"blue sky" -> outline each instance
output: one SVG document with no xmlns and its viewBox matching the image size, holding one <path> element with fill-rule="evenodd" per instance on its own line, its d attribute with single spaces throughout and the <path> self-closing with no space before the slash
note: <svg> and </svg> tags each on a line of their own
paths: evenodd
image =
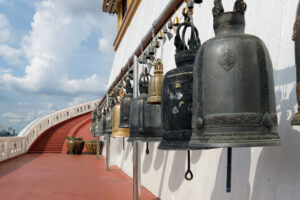
<svg viewBox="0 0 300 200">
<path fill-rule="evenodd" d="M 114 54 L 112 44 L 116 34 L 117 24 L 116 17 L 102 12 L 102 0 L 0 0 L 0 124 L 6 130 L 10 125 L 18 132 L 34 119 L 59 109 L 91 100 L 101 98 L 106 90 Z"/>
</svg>

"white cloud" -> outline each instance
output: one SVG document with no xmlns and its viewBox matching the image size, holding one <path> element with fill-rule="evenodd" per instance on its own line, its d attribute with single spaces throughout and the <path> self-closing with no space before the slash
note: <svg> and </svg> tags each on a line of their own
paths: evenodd
<svg viewBox="0 0 300 200">
<path fill-rule="evenodd" d="M 12 64 L 16 64 L 20 63 L 19 56 L 21 55 L 21 51 L 17 49 L 15 49 L 5 44 L 1 45 L 0 46 L 0 56 L 2 56 L 7 63 Z"/>
<path fill-rule="evenodd" d="M 11 69 L 1 68 L 0 66 L 0 74 L 10 73 L 13 71 Z"/>
<path fill-rule="evenodd" d="M 101 37 L 103 38 L 99 38 L 98 43 L 98 49 L 101 53 L 106 54 L 113 52 L 113 47 L 111 41 L 106 37 Z"/>
<path fill-rule="evenodd" d="M 7 41 L 10 37 L 10 24 L 8 20 L 4 14 L 0 13 L 0 43 L 3 43 Z M 1 0 L 0 0 L 0 2 L 1 4 Z"/>
<path fill-rule="evenodd" d="M 106 90 L 106 86 L 96 74 L 89 77 L 83 77 L 80 79 L 75 79 L 67 75 L 70 59 L 81 45 L 90 35 L 93 27 L 99 28 L 104 31 L 102 35 L 110 35 L 107 31 L 111 29 L 112 24 L 106 24 L 113 21 L 100 18 L 100 4 L 99 0 L 91 0 L 87 2 L 86 0 L 44 0 L 38 4 L 34 18 L 31 24 L 32 30 L 28 35 L 23 38 L 21 50 L 17 50 L 4 46 L 8 51 L 0 51 L 0 55 L 3 55 L 6 60 L 12 62 L 13 55 L 19 55 L 20 51 L 23 53 L 29 64 L 25 67 L 25 75 L 22 77 L 16 77 L 8 73 L 0 75 L 0 85 L 4 86 L 12 90 L 35 93 L 45 93 L 76 94 L 83 93 L 98 94 Z M 103 40 L 101 45 L 107 45 L 108 41 Z"/>
<path fill-rule="evenodd" d="M 4 118 L 13 119 L 18 119 L 22 117 L 18 114 L 10 112 L 5 112 L 7 113 L 3 113 L 0 115 Z"/>
<path fill-rule="evenodd" d="M 6 0 L 0 0 L 0 4 L 5 3 Z"/>
<path fill-rule="evenodd" d="M 87 101 L 86 98 L 82 97 L 76 97 L 74 98 L 73 99 L 73 100 L 67 104 L 69 108 L 70 107 L 76 105 L 78 105 Z"/>
</svg>

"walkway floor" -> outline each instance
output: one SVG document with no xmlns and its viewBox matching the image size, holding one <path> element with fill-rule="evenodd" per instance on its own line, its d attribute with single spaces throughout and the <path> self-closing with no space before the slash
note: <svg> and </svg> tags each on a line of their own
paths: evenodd
<svg viewBox="0 0 300 200">
<path fill-rule="evenodd" d="M 55 154 L 26 154 L 26 155 L 10 160 L 0 164 L 0 198 L 7 200 L 15 200 L 19 199 L 26 200 L 132 200 L 132 179 L 116 167 L 112 167 L 108 173 L 105 169 L 105 162 L 102 156 L 100 160 L 96 160 L 95 155 L 77 155 Z M 154 195 L 144 188 L 142 188 L 142 200 L 154 200 L 158 199 Z"/>
</svg>

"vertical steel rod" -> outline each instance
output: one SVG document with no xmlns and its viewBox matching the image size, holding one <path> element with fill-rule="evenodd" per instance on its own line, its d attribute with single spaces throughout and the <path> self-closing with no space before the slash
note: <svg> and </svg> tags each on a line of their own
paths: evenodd
<svg viewBox="0 0 300 200">
<path fill-rule="evenodd" d="M 141 198 L 141 191 L 140 172 L 140 162 L 139 153 L 138 142 L 134 141 L 136 142 L 133 142 L 133 200 L 140 200 Z M 138 56 L 134 55 L 133 62 L 134 67 L 133 70 L 134 70 L 133 75 L 133 98 L 137 98 L 138 96 L 138 66 L 137 57 Z"/>
<path fill-rule="evenodd" d="M 106 170 L 109 171 L 109 167 L 110 155 L 110 135 L 109 135 L 107 136 L 106 137 Z M 109 98 L 107 93 L 106 99 L 107 109 L 109 106 Z"/>
<path fill-rule="evenodd" d="M 231 179 L 232 163 L 232 148 L 230 147 L 228 148 L 227 157 L 227 172 L 226 187 L 226 192 L 229 193 L 231 192 Z"/>
<path fill-rule="evenodd" d="M 97 151 L 96 155 L 97 155 L 96 157 L 99 161 L 100 157 L 99 153 L 100 151 L 100 144 L 99 137 L 101 136 L 96 136 L 96 153 Z"/>
</svg>

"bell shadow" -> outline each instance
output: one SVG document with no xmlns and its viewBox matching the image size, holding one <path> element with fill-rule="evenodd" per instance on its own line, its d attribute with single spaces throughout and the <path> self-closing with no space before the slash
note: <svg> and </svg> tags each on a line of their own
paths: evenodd
<svg viewBox="0 0 300 200">
<path fill-rule="evenodd" d="M 153 158 L 154 143 L 152 142 L 148 142 L 149 146 L 148 144 L 149 150 L 149 154 L 146 154 L 144 159 L 143 166 L 143 173 L 147 173 L 149 170 L 150 169 Z"/>
<path fill-rule="evenodd" d="M 232 148 L 232 163 L 231 192 L 229 193 L 226 192 L 226 188 L 227 166 L 227 148 L 224 148 L 221 153 L 215 181 L 215 185 L 210 199 L 213 200 L 248 200 L 250 197 L 250 191 L 249 176 L 250 172 L 251 152 L 251 148 Z"/>
<path fill-rule="evenodd" d="M 299 190 L 300 184 L 300 144 L 299 146 L 300 137 L 299 126 L 292 127 L 290 123 L 292 118 L 296 111 L 294 106 L 297 104 L 296 99 L 296 86 L 295 84 L 287 99 L 286 96 L 281 90 L 276 91 L 276 101 L 280 103 L 277 107 L 277 112 L 280 116 L 278 130 L 282 143 L 281 147 L 267 147 L 263 149 L 258 159 L 254 181 L 254 185 L 251 200 L 262 199 L 283 199 L 296 200 L 300 198 Z"/>
<path fill-rule="evenodd" d="M 166 167 L 168 159 L 169 154 L 168 150 L 165 154 L 164 152 L 163 155 L 162 159 L 163 167 L 161 177 L 161 178 L 160 182 L 159 187 L 158 197 L 160 198 L 163 190 L 163 186 L 165 185 L 164 183 L 164 179 L 166 171 Z M 162 151 L 161 150 L 157 150 L 157 152 L 161 151 L 160 152 L 162 155 Z"/>
<path fill-rule="evenodd" d="M 186 169 L 185 168 L 187 157 L 187 151 L 176 151 L 173 159 L 171 172 L 169 178 L 168 186 L 169 186 L 170 191 L 174 192 L 178 190 L 184 181 L 184 177 Z"/>
<path fill-rule="evenodd" d="M 202 150 L 198 150 L 196 151 L 191 151 L 191 163 L 195 164 L 199 162 L 198 161 L 200 160 L 202 154 Z"/>
<path fill-rule="evenodd" d="M 157 149 L 157 150 L 154 162 L 154 168 L 156 171 L 162 166 L 164 159 L 165 155 L 165 151 L 163 150 L 161 150 Z M 168 151 L 167 152 L 168 154 Z"/>
<path fill-rule="evenodd" d="M 117 146 L 117 151 L 118 153 L 122 153 L 123 149 L 123 138 L 116 138 Z"/>
<path fill-rule="evenodd" d="M 130 142 L 127 142 L 127 144 L 125 148 L 125 154 L 124 159 L 127 160 L 129 155 L 130 149 L 131 151 L 132 145 L 134 143 Z"/>
</svg>

